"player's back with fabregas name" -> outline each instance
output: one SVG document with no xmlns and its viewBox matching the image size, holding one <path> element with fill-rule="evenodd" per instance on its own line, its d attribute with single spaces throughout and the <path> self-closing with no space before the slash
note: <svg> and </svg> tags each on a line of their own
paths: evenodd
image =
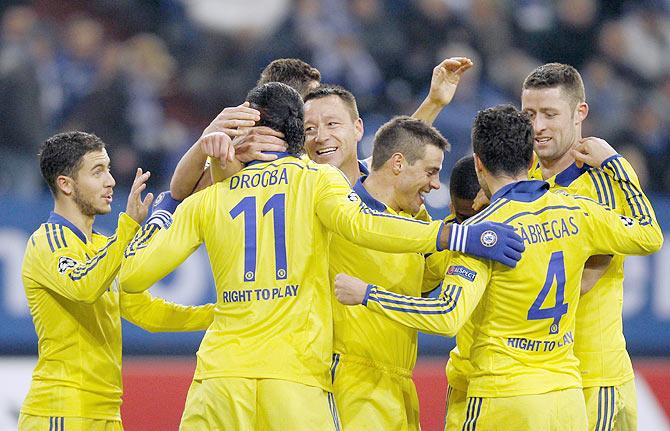
<svg viewBox="0 0 670 431">
<path fill-rule="evenodd" d="M 487 290 L 471 317 L 476 328 L 471 353 L 474 370 L 468 389 L 468 396 L 512 396 L 542 393 L 557 390 L 582 387 L 578 363 L 573 351 L 575 318 L 584 263 L 590 255 L 605 253 L 613 247 L 622 249 L 623 238 L 628 222 L 635 223 L 632 219 L 608 225 L 602 221 L 602 212 L 606 210 L 591 200 L 546 192 L 546 183 L 531 181 L 525 183 L 525 188 L 537 186 L 537 190 L 525 190 L 527 197 L 520 197 L 518 186 L 503 194 L 485 211 L 471 219 L 467 223 L 485 220 L 504 222 L 513 226 L 526 243 L 526 250 L 516 269 L 505 269 L 497 264 L 489 281 Z M 647 229 L 650 249 L 654 242 L 654 234 Z"/>
</svg>

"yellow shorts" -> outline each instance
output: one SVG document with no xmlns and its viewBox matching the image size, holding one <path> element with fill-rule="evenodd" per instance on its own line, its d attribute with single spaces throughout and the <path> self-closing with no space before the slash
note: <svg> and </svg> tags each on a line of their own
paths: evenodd
<svg viewBox="0 0 670 431">
<path fill-rule="evenodd" d="M 451 386 L 448 386 L 447 392 L 445 426 L 445 431 L 462 431 L 466 416 L 467 396 L 466 392 L 462 391 Z"/>
<path fill-rule="evenodd" d="M 123 431 L 123 427 L 121 421 L 113 420 L 103 420 L 75 417 L 54 417 L 38 416 L 22 413 L 20 413 L 18 427 L 18 431 Z"/>
<path fill-rule="evenodd" d="M 467 397 L 466 418 L 462 431 L 490 430 L 541 431 L 584 431 L 587 426 L 586 412 L 582 389 L 568 389 L 544 394 L 493 398 Z"/>
<path fill-rule="evenodd" d="M 340 431 L 340 427 L 333 395 L 320 388 L 289 381 L 273 379 L 213 378 L 201 380 L 194 380 L 188 392 L 179 430 L 191 431 L 196 430 L 234 430 L 238 431 L 267 430 L 317 430 Z"/>
<path fill-rule="evenodd" d="M 420 430 L 419 413 L 419 402 L 415 386 L 411 376 L 411 371 L 400 368 L 384 366 L 367 359 L 358 357 L 333 355 L 340 364 L 333 363 L 333 389 L 342 425 L 344 430 L 379 430 L 412 431 Z"/>
<path fill-rule="evenodd" d="M 594 430 L 598 431 L 605 430 L 610 431 L 614 430 L 619 431 L 637 430 L 637 405 L 636 390 L 634 380 L 631 380 L 621 385 L 605 387 L 590 387 L 583 390 L 586 405 L 588 420 L 588 430 Z"/>
</svg>

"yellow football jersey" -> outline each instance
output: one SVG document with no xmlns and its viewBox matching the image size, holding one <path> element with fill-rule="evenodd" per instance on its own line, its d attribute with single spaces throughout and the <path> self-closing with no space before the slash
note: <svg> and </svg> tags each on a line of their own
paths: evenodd
<svg viewBox="0 0 670 431">
<path fill-rule="evenodd" d="M 580 367 L 584 387 L 619 385 L 634 378 L 631 361 L 626 349 L 626 343 L 624 338 L 622 312 L 623 304 L 624 256 L 614 256 L 605 273 L 590 291 L 581 298 L 577 313 L 577 320 L 575 338 L 575 353 L 580 361 Z M 655 215 L 649 202 L 642 192 L 636 173 L 628 161 L 617 155 L 606 160 L 600 169 L 592 169 L 587 166 L 580 169 L 574 164 L 562 172 L 547 180 L 552 190 L 589 197 L 611 208 L 616 212 L 631 217 L 644 217 L 655 224 Z M 541 169 L 536 169 L 532 173 L 536 179 L 541 179 Z"/>
<path fill-rule="evenodd" d="M 128 258 L 121 271 L 121 287 L 129 291 L 143 291 L 170 272 L 202 243 L 206 244 L 217 290 L 217 304 L 214 322 L 207 332 L 199 349 L 195 380 L 217 377 L 273 378 L 289 380 L 331 390 L 329 368 L 333 349 L 332 332 L 332 299 L 328 277 L 330 231 L 338 233 L 350 241 L 390 252 L 431 252 L 436 250 L 441 222 L 428 223 L 372 211 L 361 202 L 340 170 L 285 154 L 273 162 L 252 163 L 233 176 L 186 199 L 176 210 L 171 228 L 158 233 L 148 247 Z"/>
<path fill-rule="evenodd" d="M 333 305 L 334 327 L 334 352 L 341 355 L 344 361 L 350 355 L 389 366 L 411 371 L 416 363 L 417 347 L 417 331 L 387 319 L 367 312 L 361 307 L 348 307 L 334 300 Z M 368 249 L 350 242 L 340 235 L 333 234 L 330 245 L 330 280 L 333 281 L 336 274 L 343 273 L 354 275 L 386 287 L 393 292 L 414 296 L 420 296 L 424 262 L 424 256 L 420 253 L 387 253 Z M 408 217 L 413 217 L 405 212 L 397 213 L 370 195 L 363 185 L 366 177 L 362 177 L 354 186 L 354 190 L 365 204 L 373 210 Z M 423 208 L 415 218 L 429 222 L 429 216 Z"/>
<path fill-rule="evenodd" d="M 38 338 L 38 361 L 34 371 L 30 389 L 21 409 L 23 413 L 40 416 L 72 416 L 96 419 L 119 420 L 122 390 L 121 367 L 122 352 L 121 317 L 152 331 L 205 330 L 213 320 L 213 305 L 198 307 L 185 307 L 167 303 L 148 294 L 127 294 L 119 292 L 116 276 L 123 260 L 123 251 L 139 226 L 126 214 L 121 213 L 116 234 L 108 238 L 95 232 L 89 240 L 77 227 L 61 216 L 52 212 L 48 221 L 30 236 L 23 263 L 22 276 L 26 294 Z"/>
<path fill-rule="evenodd" d="M 538 394 L 556 390 L 581 387 L 578 361 L 573 352 L 575 319 L 584 262 L 593 254 L 647 254 L 658 250 L 662 243 L 662 233 L 656 223 L 647 223 L 644 217 L 635 218 L 622 217 L 587 198 L 548 193 L 549 184 L 541 181 L 522 181 L 505 186 L 494 195 L 488 208 L 464 223 L 470 224 L 486 220 L 511 224 L 525 241 L 526 251 L 516 268 L 512 269 L 493 262 L 462 255 L 453 256 L 446 271 L 440 299 L 416 298 L 394 294 L 372 285 L 368 287 L 365 304 L 371 310 L 423 331 L 453 336 L 470 317 L 474 326 L 474 338 L 469 352 L 473 369 L 468 384 L 468 397 L 497 397 Z M 480 237 L 483 244 L 494 244 L 498 237 L 486 232 Z"/>
</svg>

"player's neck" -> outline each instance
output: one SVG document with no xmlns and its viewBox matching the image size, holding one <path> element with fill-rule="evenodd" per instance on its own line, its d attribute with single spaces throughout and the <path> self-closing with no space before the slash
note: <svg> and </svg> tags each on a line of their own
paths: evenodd
<svg viewBox="0 0 670 431">
<path fill-rule="evenodd" d="M 561 158 L 554 160 L 544 160 L 540 159 L 540 164 L 542 172 L 542 176 L 545 180 L 552 177 L 568 168 L 575 160 L 569 149 Z"/>
<path fill-rule="evenodd" d="M 340 167 L 340 169 L 345 175 L 353 187 L 353 185 L 357 182 L 361 175 L 357 159 L 354 158 L 352 161 L 345 161 Z"/>
<path fill-rule="evenodd" d="M 395 202 L 392 183 L 392 180 L 384 177 L 383 173 L 379 171 L 373 171 L 372 170 L 363 184 L 366 190 L 373 198 L 391 208 L 397 212 L 399 211 Z"/>
<path fill-rule="evenodd" d="M 75 202 L 70 199 L 60 199 L 55 201 L 54 210 L 55 213 L 63 217 L 70 222 L 76 227 L 89 239 L 91 238 L 93 229 L 92 228 L 95 217 L 83 214 Z"/>
<path fill-rule="evenodd" d="M 516 175 L 498 175 L 494 176 L 490 174 L 486 174 L 485 180 L 491 194 L 494 195 L 497 191 L 506 186 L 510 184 L 528 179 L 527 172 L 521 172 Z"/>
</svg>

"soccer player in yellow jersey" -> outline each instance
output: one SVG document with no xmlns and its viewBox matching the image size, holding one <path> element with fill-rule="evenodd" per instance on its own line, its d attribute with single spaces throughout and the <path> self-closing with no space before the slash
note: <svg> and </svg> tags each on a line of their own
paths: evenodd
<svg viewBox="0 0 670 431">
<path fill-rule="evenodd" d="M 587 422 L 578 361 L 573 352 L 576 310 L 580 294 L 583 266 L 589 256 L 599 254 L 649 254 L 661 248 L 663 238 L 648 201 L 642 196 L 649 208 L 649 214 L 637 214 L 636 218 L 621 216 L 587 198 L 551 193 L 546 182 L 525 180 L 532 159 L 533 137 L 532 124 L 526 115 L 508 105 L 480 111 L 473 127 L 473 144 L 477 171 L 482 187 L 491 198 L 490 207 L 463 223 L 467 226 L 482 220 L 493 220 L 512 224 L 524 239 L 528 249 L 515 269 L 504 268 L 498 264 L 463 255 L 454 258 L 449 262 L 439 299 L 418 298 L 394 294 L 382 288 L 343 274 L 336 278 L 336 295 L 344 304 L 363 304 L 369 312 L 379 313 L 401 323 L 428 332 L 453 336 L 469 318 L 474 326 L 470 357 L 473 370 L 468 379 L 468 409 L 463 429 L 566 430 L 584 430 Z M 490 234 L 483 234 L 480 239 L 487 244 L 494 244 L 498 238 Z"/>
<path fill-rule="evenodd" d="M 333 306 L 334 328 L 334 351 L 332 369 L 333 391 L 344 429 L 420 430 L 418 398 L 412 376 L 417 354 L 417 331 L 379 316 L 362 313 L 335 302 Z M 353 188 L 369 208 L 383 213 L 413 217 L 418 220 L 430 220 L 423 205 L 424 196 L 433 189 L 439 188 L 439 174 L 448 142 L 432 127 L 421 121 L 407 117 L 397 117 L 380 127 L 375 136 L 372 165 L 369 175 L 360 176 Z M 349 272 L 384 285 L 399 293 L 410 295 L 421 295 L 421 283 L 425 258 L 419 253 L 392 254 L 368 249 L 349 241 L 340 235 L 333 234 L 330 244 L 330 280 L 339 272 Z"/>
<path fill-rule="evenodd" d="M 121 317 L 150 331 L 205 330 L 213 320 L 213 306 L 186 307 L 168 303 L 147 294 L 127 294 L 119 291 L 116 277 L 123 259 L 123 251 L 139 227 L 138 223 L 144 219 L 152 199 L 149 195 L 142 201 L 140 195 L 150 174 L 138 171 L 128 201 L 126 212 L 120 215 L 116 233 L 109 238 L 92 230 L 94 216 L 110 212 L 115 181 L 109 170 L 110 162 L 102 141 L 94 135 L 81 132 L 70 132 L 53 136 L 43 144 L 40 155 L 40 169 L 54 196 L 55 206 L 48 220 L 30 236 L 23 263 L 22 274 L 26 295 L 38 338 L 38 360 L 27 396 L 22 406 L 19 421 L 19 430 L 122 430 L 120 408 L 122 391 L 121 368 Z"/>
<path fill-rule="evenodd" d="M 446 372 L 448 385 L 447 390 L 445 425 L 445 431 L 460 431 L 465 420 L 467 409 L 467 376 L 471 370 L 471 366 L 468 360 L 473 328 L 469 320 L 458 332 L 456 336 L 456 345 L 449 354 L 449 359 L 446 366 Z M 474 210 L 473 204 L 481 189 L 477 178 L 473 156 L 465 156 L 456 162 L 451 172 L 449 185 L 451 200 L 450 207 L 451 213 L 444 221 L 450 223 L 463 223 L 482 209 Z M 455 255 L 447 251 L 443 251 L 429 256 L 426 260 L 426 269 L 423 281 L 423 291 L 431 290 L 440 284 L 449 265 L 449 259 Z"/>
<path fill-rule="evenodd" d="M 302 101 L 297 92 L 284 84 L 268 83 L 251 91 L 247 100 L 261 113 L 260 123 L 283 133 L 290 149 L 273 162 L 253 163 L 231 177 L 187 198 L 178 208 L 170 229 L 159 232 L 148 247 L 127 259 L 121 274 L 122 289 L 132 292 L 143 291 L 178 265 L 203 242 L 207 245 L 218 293 L 214 322 L 207 331 L 198 353 L 198 363 L 182 419 L 181 429 L 336 429 L 339 425 L 332 397 L 329 368 L 332 354 L 332 304 L 328 278 L 328 243 L 331 230 L 354 242 L 390 252 L 432 252 L 447 244 L 450 229 L 439 222 L 430 223 L 374 212 L 362 203 L 340 171 L 328 165 L 320 165 L 299 157 L 304 139 Z M 518 260 L 521 249 L 510 229 L 499 228 L 504 247 L 500 250 Z"/>
<path fill-rule="evenodd" d="M 551 189 L 589 197 L 609 207 L 618 213 L 632 217 L 651 214 L 648 204 L 642 197 L 638 178 L 630 164 L 623 158 L 613 156 L 617 153 L 605 143 L 593 138 L 582 140 L 581 126 L 588 114 L 584 87 L 580 74 L 572 66 L 550 62 L 537 68 L 525 79 L 521 97 L 522 109 L 530 114 L 535 129 L 535 149 L 539 162 L 531 172 L 531 178 L 544 179 L 550 184 Z M 604 267 L 596 276 L 595 287 L 581 298 L 577 314 L 575 340 L 575 353 L 579 360 L 589 421 L 589 430 L 613 429 L 620 430 L 637 430 L 637 404 L 632 364 L 626 349 L 622 318 L 623 296 L 623 256 L 597 258 L 593 265 Z M 608 159 L 600 158 L 597 166 L 578 166 L 575 162 L 575 149 L 580 146 L 609 147 Z M 586 267 L 591 274 L 597 270 Z"/>
</svg>

